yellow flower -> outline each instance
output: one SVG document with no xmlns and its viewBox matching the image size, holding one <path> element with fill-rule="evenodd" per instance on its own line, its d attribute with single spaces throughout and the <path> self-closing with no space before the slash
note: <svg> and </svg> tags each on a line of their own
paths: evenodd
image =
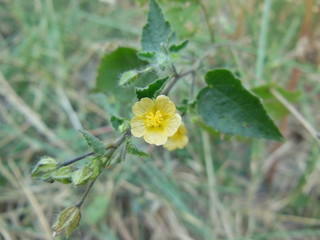
<svg viewBox="0 0 320 240">
<path fill-rule="evenodd" d="M 183 123 L 182 123 L 175 134 L 172 136 L 168 138 L 168 140 L 164 146 L 166 148 L 170 151 L 172 151 L 178 148 L 180 149 L 185 147 L 188 143 L 189 140 L 187 135 L 187 131 Z"/>
<path fill-rule="evenodd" d="M 144 140 L 150 144 L 154 144 L 158 146 L 166 143 L 169 137 L 173 135 L 177 130 L 181 124 L 181 119 L 180 115 L 176 113 L 176 108 L 173 102 L 166 96 L 160 95 L 154 100 L 147 98 L 143 98 L 138 102 L 133 105 L 132 110 L 134 115 L 135 115 L 131 121 L 131 132 L 133 136 L 138 137 L 144 137 Z"/>
</svg>

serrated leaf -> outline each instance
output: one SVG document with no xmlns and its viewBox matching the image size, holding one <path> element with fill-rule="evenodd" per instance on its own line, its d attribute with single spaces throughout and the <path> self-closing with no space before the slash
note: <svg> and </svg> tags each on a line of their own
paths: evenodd
<svg viewBox="0 0 320 240">
<path fill-rule="evenodd" d="M 150 156 L 146 153 L 140 150 L 134 145 L 130 142 L 127 142 L 127 146 L 126 147 L 127 153 L 141 157 L 148 157 Z"/>
<path fill-rule="evenodd" d="M 77 186 L 81 185 L 85 185 L 89 180 L 93 174 L 93 170 L 86 166 L 83 167 L 74 172 L 73 173 L 71 177 L 73 183 Z"/>
<path fill-rule="evenodd" d="M 105 152 L 105 147 L 104 143 L 94 136 L 88 132 L 83 130 L 80 130 L 80 131 L 85 139 L 90 148 L 97 154 L 103 155 Z"/>
<path fill-rule="evenodd" d="M 251 90 L 258 96 L 263 100 L 263 104 L 266 109 L 271 116 L 276 119 L 280 119 L 288 114 L 289 114 L 289 112 L 285 106 L 276 99 L 273 95 L 270 90 L 273 88 L 275 89 L 283 95 L 286 99 L 292 103 L 296 102 L 298 101 L 300 97 L 300 93 L 298 92 L 289 91 L 280 87 L 275 84 L 267 84 L 269 85 L 265 85 L 252 89 Z"/>
<path fill-rule="evenodd" d="M 143 51 L 161 51 L 162 47 L 161 45 L 167 42 L 168 38 L 172 32 L 169 22 L 166 21 L 161 10 L 161 9 L 155 0 L 150 0 L 150 4 L 149 9 L 147 24 L 144 26 L 142 34 L 142 47 Z"/>
<path fill-rule="evenodd" d="M 54 180 L 55 180 L 62 183 L 67 184 L 71 182 L 71 176 L 74 170 L 74 168 L 70 166 L 66 166 L 59 168 L 53 175 Z"/>
<path fill-rule="evenodd" d="M 60 213 L 57 220 L 52 227 L 54 231 L 54 235 L 59 233 L 64 230 L 66 231 L 66 236 L 69 237 L 74 230 L 79 224 L 81 217 L 80 209 L 78 207 L 74 206 L 66 209 Z"/>
<path fill-rule="evenodd" d="M 202 89 L 198 95 L 198 100 L 197 104 L 199 113 L 207 125 L 215 129 L 224 133 L 238 135 L 246 137 L 262 138 L 274 140 L 281 140 L 282 136 L 278 129 L 273 122 L 263 107 L 259 99 L 243 87 L 239 79 L 235 78 L 229 70 L 223 69 L 218 69 L 207 72 L 205 79 L 209 86 Z"/>
<path fill-rule="evenodd" d="M 189 41 L 187 40 L 184 41 L 177 44 L 174 44 L 169 47 L 169 51 L 172 52 L 178 53 L 176 52 L 178 52 L 187 46 Z"/>
<path fill-rule="evenodd" d="M 162 78 L 155 81 L 146 87 L 144 88 L 137 88 L 135 89 L 137 97 L 139 100 L 146 97 L 149 98 L 154 98 L 158 95 L 159 95 L 169 78 L 167 77 L 163 78 Z"/>
</svg>

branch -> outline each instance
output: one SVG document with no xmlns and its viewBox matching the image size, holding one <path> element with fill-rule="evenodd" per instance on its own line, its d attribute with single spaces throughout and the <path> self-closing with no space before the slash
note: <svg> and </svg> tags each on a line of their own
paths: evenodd
<svg viewBox="0 0 320 240">
<path fill-rule="evenodd" d="M 99 175 L 98 174 L 97 178 L 94 179 L 90 184 L 86 190 L 82 198 L 79 202 L 79 203 L 75 205 L 76 207 L 81 208 L 82 205 L 88 194 L 93 186 Z"/>
<path fill-rule="evenodd" d="M 59 167 L 61 167 L 66 166 L 78 161 L 83 159 L 87 157 L 95 154 L 94 152 L 91 152 L 84 154 L 74 158 L 66 161 L 60 164 L 59 163 Z"/>
<path fill-rule="evenodd" d="M 131 132 L 129 128 L 113 145 L 108 155 L 106 163 L 104 164 L 108 164 L 109 161 L 108 160 L 110 160 L 114 153 L 121 145 L 125 140 L 125 139 L 131 135 Z M 86 190 L 83 196 L 78 204 L 76 204 L 76 207 L 81 208 L 82 205 L 87 196 L 94 184 L 97 179 L 100 175 L 101 171 L 98 176 L 92 181 Z M 90 155 L 95 154 L 93 153 L 89 153 Z M 89 155 L 87 154 L 86 154 L 82 156 Z"/>
<path fill-rule="evenodd" d="M 180 73 L 178 73 L 174 65 L 172 65 L 173 74 L 174 76 L 173 80 L 168 86 L 162 93 L 164 95 L 168 95 L 171 90 L 177 82 L 180 79 L 190 74 L 195 75 L 196 72 L 200 66 L 201 62 L 207 57 L 211 54 L 214 49 L 219 46 L 227 46 L 230 44 L 213 44 L 211 48 L 204 54 L 199 58 L 197 60 L 190 69 L 184 72 Z"/>
<path fill-rule="evenodd" d="M 59 167 L 61 167 L 66 166 L 83 159 L 89 156 L 91 156 L 95 154 L 94 152 L 91 152 L 84 154 L 74 158 L 66 161 L 60 164 L 59 163 Z M 125 139 L 127 137 L 131 134 L 129 129 L 113 144 L 106 147 L 106 150 L 112 149 L 116 149 L 115 150 L 110 152 L 114 152 Z"/>
<path fill-rule="evenodd" d="M 180 79 L 190 74 L 193 74 L 195 71 L 195 69 L 191 69 L 185 72 L 181 73 L 180 74 L 176 72 L 175 68 L 173 68 L 174 70 L 174 76 L 173 80 L 168 86 L 162 93 L 164 95 L 168 95 L 171 90 L 177 82 Z"/>
</svg>

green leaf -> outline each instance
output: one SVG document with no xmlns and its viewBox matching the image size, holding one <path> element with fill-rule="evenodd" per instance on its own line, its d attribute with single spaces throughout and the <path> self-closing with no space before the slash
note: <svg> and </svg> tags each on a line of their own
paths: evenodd
<svg viewBox="0 0 320 240">
<path fill-rule="evenodd" d="M 172 52 L 178 52 L 187 46 L 189 41 L 187 40 L 184 41 L 177 44 L 174 44 L 169 47 L 169 51 Z"/>
<path fill-rule="evenodd" d="M 59 168 L 53 175 L 54 180 L 55 180 L 62 183 L 66 184 L 71 183 L 71 176 L 74 170 L 74 168 L 70 166 L 66 166 Z"/>
<path fill-rule="evenodd" d="M 80 130 L 80 131 L 85 139 L 87 143 L 92 149 L 96 154 L 104 155 L 103 154 L 105 153 L 105 147 L 104 143 L 94 136 L 89 133 L 89 132 L 82 130 Z"/>
<path fill-rule="evenodd" d="M 98 73 L 96 81 L 96 91 L 107 93 L 116 93 L 121 92 L 123 93 L 122 89 L 118 87 L 118 82 L 123 73 L 128 72 L 126 71 L 142 68 L 148 64 L 144 61 L 140 60 L 137 56 L 137 50 L 130 48 L 119 47 L 119 48 L 112 52 L 105 55 L 102 59 L 98 69 Z"/>
<path fill-rule="evenodd" d="M 129 154 L 135 155 L 141 157 L 148 157 L 150 156 L 146 153 L 140 150 L 134 145 L 130 142 L 127 142 L 127 144 L 126 149 Z"/>
<path fill-rule="evenodd" d="M 118 130 L 121 125 L 123 124 L 125 120 L 121 118 L 114 116 L 111 117 L 111 122 L 114 129 L 117 130 Z"/>
<path fill-rule="evenodd" d="M 127 102 L 134 102 L 136 97 L 133 89 L 135 86 L 139 87 L 143 87 L 147 85 L 155 79 L 159 78 L 156 71 L 145 71 L 149 69 L 148 62 L 142 60 L 137 57 L 137 53 L 136 49 L 120 47 L 114 51 L 105 55 L 101 60 L 97 75 L 95 91 L 100 92 L 106 94 L 107 103 L 104 103 L 105 108 L 113 109 L 111 114 L 122 115 L 120 116 L 129 117 L 131 112 L 131 107 Z M 133 83 L 128 86 L 124 87 L 119 87 L 119 80 L 122 74 L 131 70 L 135 70 L 139 71 L 139 76 Z"/>
<path fill-rule="evenodd" d="M 177 109 L 180 113 L 182 115 L 186 114 L 188 110 L 191 106 L 191 104 L 190 104 L 188 99 L 183 99 L 181 103 L 181 105 L 176 106 Z"/>
<path fill-rule="evenodd" d="M 162 47 L 161 45 L 167 42 L 168 38 L 172 32 L 169 22 L 166 21 L 161 10 L 159 6 L 155 0 L 150 0 L 150 4 L 149 9 L 147 24 L 144 26 L 142 34 L 142 47 L 143 51 L 161 51 Z"/>
<path fill-rule="evenodd" d="M 274 140 L 281 140 L 282 136 L 277 128 L 264 109 L 259 99 L 244 88 L 241 84 L 240 80 L 234 77 L 230 71 L 225 69 L 218 69 L 207 72 L 205 79 L 209 86 L 201 90 L 198 96 L 198 111 L 207 125 L 214 128 L 219 131 L 229 134 L 233 134 L 247 137 L 262 138 Z"/>
<path fill-rule="evenodd" d="M 285 106 L 276 99 L 273 95 L 270 90 L 273 88 L 277 90 L 283 96 L 289 101 L 292 103 L 297 102 L 299 99 L 301 94 L 298 92 L 289 91 L 280 87 L 275 84 L 267 84 L 269 85 L 265 85 L 252 89 L 251 90 L 258 96 L 263 99 L 263 104 L 266 109 L 271 116 L 276 119 L 280 119 L 288 114 L 289 114 L 289 112 Z"/>
<path fill-rule="evenodd" d="M 93 170 L 86 166 L 83 167 L 74 172 L 73 173 L 71 178 L 73 183 L 77 186 L 81 185 L 85 185 L 89 180 L 93 174 Z"/>
<path fill-rule="evenodd" d="M 130 126 L 130 125 L 129 121 L 122 118 L 116 117 L 117 116 L 112 116 L 111 118 L 111 122 L 114 129 L 118 131 L 123 132 L 127 130 Z"/>
<path fill-rule="evenodd" d="M 162 78 L 155 81 L 146 87 L 144 88 L 136 88 L 136 94 L 138 99 L 145 98 L 145 97 L 150 98 L 154 98 L 158 95 L 159 95 L 169 78 L 167 77 L 163 78 Z"/>
<path fill-rule="evenodd" d="M 66 232 L 66 236 L 69 237 L 74 230 L 79 224 L 81 217 L 80 209 L 78 207 L 74 206 L 66 209 L 60 213 L 57 220 L 52 227 L 54 231 L 53 236 L 55 236 L 65 229 Z"/>
</svg>

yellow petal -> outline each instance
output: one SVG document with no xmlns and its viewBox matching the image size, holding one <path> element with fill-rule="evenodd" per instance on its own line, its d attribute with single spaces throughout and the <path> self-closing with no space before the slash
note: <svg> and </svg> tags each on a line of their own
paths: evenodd
<svg viewBox="0 0 320 240">
<path fill-rule="evenodd" d="M 142 137 L 146 132 L 146 128 L 145 121 L 143 117 L 135 117 L 131 120 L 130 125 L 131 123 L 131 132 L 133 136 L 138 137 Z"/>
<path fill-rule="evenodd" d="M 171 139 L 169 137 L 168 141 L 164 144 L 164 147 L 168 149 L 170 151 L 172 151 L 176 149 L 177 147 L 176 148 L 176 143 Z"/>
<path fill-rule="evenodd" d="M 178 148 L 183 148 L 188 144 L 189 140 L 187 136 L 185 134 L 184 137 L 183 135 L 178 143 Z"/>
<path fill-rule="evenodd" d="M 168 138 L 168 140 L 164 146 L 166 148 L 170 151 L 172 151 L 178 148 L 183 148 L 187 145 L 189 140 L 187 135 L 187 131 L 183 123 L 183 121 L 180 126 L 174 135 Z"/>
<path fill-rule="evenodd" d="M 148 98 L 143 98 L 138 102 L 137 102 L 133 105 L 132 110 L 133 114 L 137 116 L 141 116 L 146 114 L 151 111 L 153 111 L 154 105 L 154 101 L 152 99 Z"/>
<path fill-rule="evenodd" d="M 186 135 L 187 133 L 186 127 L 185 126 L 183 122 L 182 122 L 178 130 L 178 133 L 182 135 Z"/>
<path fill-rule="evenodd" d="M 166 120 L 165 124 L 163 124 L 164 127 L 169 137 L 174 135 L 177 131 L 181 124 L 181 116 L 177 113 L 175 114 Z"/>
<path fill-rule="evenodd" d="M 164 147 L 168 149 L 170 151 L 172 151 L 176 149 L 181 149 L 185 147 L 188 143 L 188 137 L 186 135 L 182 135 L 184 136 L 174 137 L 168 138 L 168 140 L 164 145 Z"/>
<path fill-rule="evenodd" d="M 166 143 L 168 138 L 166 132 L 163 128 L 155 128 L 151 129 L 148 129 L 145 134 L 144 136 L 144 140 L 150 144 L 154 144 L 158 146 Z"/>
<path fill-rule="evenodd" d="M 168 97 L 163 95 L 160 95 L 156 98 L 155 103 L 155 108 L 161 112 L 162 114 L 166 114 L 170 115 L 175 113 L 176 109 L 176 108 L 174 104 Z"/>
</svg>

